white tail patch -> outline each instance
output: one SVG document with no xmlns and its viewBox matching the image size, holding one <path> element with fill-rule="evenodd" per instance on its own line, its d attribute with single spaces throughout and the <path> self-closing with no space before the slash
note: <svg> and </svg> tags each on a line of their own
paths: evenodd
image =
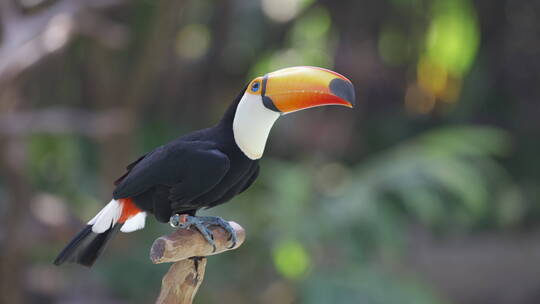
<svg viewBox="0 0 540 304">
<path fill-rule="evenodd" d="M 115 224 L 116 224 L 122 213 L 123 205 L 118 201 L 114 199 L 109 203 L 93 218 L 87 223 L 92 226 L 92 231 L 95 233 L 102 233 L 106 231 L 111 228 Z"/>
<path fill-rule="evenodd" d="M 144 228 L 145 226 L 146 212 L 139 212 L 134 216 L 128 219 L 123 225 L 120 230 L 122 232 L 131 232 L 139 230 Z"/>
</svg>

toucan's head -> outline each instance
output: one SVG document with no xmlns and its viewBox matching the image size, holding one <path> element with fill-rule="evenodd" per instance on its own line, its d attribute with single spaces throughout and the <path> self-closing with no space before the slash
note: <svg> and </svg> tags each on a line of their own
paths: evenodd
<svg viewBox="0 0 540 304">
<path fill-rule="evenodd" d="M 302 66 L 282 69 L 256 78 L 252 80 L 247 89 L 246 94 L 254 95 L 259 97 L 265 107 L 273 111 L 284 114 L 301 110 L 313 107 L 329 105 L 339 105 L 352 108 L 354 104 L 355 94 L 353 85 L 347 78 L 333 71 L 316 67 Z"/>
<path fill-rule="evenodd" d="M 318 106 L 337 105 L 352 108 L 355 102 L 355 92 L 351 81 L 336 72 L 318 67 L 302 66 L 282 69 L 254 79 L 249 84 L 237 107 L 233 123 L 233 128 L 235 140 L 240 149 L 251 159 L 261 158 L 270 129 L 280 115 Z"/>
</svg>

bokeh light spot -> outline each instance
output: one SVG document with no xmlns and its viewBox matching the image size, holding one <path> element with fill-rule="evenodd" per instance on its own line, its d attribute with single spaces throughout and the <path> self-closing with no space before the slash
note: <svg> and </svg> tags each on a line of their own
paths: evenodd
<svg viewBox="0 0 540 304">
<path fill-rule="evenodd" d="M 477 17 L 473 6 L 468 0 L 438 0 L 433 7 L 434 15 L 428 31 L 426 43 L 427 51 L 427 56 L 434 62 L 439 64 L 455 75 L 463 75 L 469 70 L 477 51 L 479 43 L 479 31 Z"/>
<path fill-rule="evenodd" d="M 412 113 L 419 114 L 425 114 L 430 112 L 434 108 L 436 101 L 435 96 L 424 90 L 415 84 L 414 85 L 410 85 L 407 89 L 405 97 L 405 105 L 407 110 Z"/>
<path fill-rule="evenodd" d="M 279 22 L 287 22 L 293 19 L 306 7 L 314 1 L 312 0 L 263 0 L 261 1 L 263 13 L 269 18 L 274 21 Z"/>
<path fill-rule="evenodd" d="M 425 90 L 433 93 L 434 94 L 438 94 L 442 92 L 446 87 L 448 75 L 447 70 L 443 67 L 437 64 L 426 58 L 422 58 L 418 64 L 417 69 L 417 76 L 419 85 Z"/>
<path fill-rule="evenodd" d="M 262 8 L 265 15 L 271 19 L 277 22 L 286 22 L 291 20 L 296 17 L 299 11 L 300 7 L 300 0 L 262 0 Z"/>
<path fill-rule="evenodd" d="M 191 24 L 187 25 L 178 33 L 176 41 L 176 50 L 179 56 L 185 59 L 196 59 L 201 57 L 207 52 L 210 42 L 210 32 L 205 25 L 197 24 Z"/>
<path fill-rule="evenodd" d="M 275 266 L 278 272 L 285 277 L 291 279 L 297 279 L 304 275 L 310 265 L 310 258 L 306 250 L 302 244 L 296 241 L 286 241 L 281 243 L 274 249 L 273 256 Z"/>
<path fill-rule="evenodd" d="M 67 221 L 69 215 L 64 201 L 59 197 L 46 193 L 38 194 L 35 199 L 31 202 L 30 206 L 30 210 L 36 219 L 40 221 L 44 224 L 52 226 L 59 226 L 64 225 Z"/>
<path fill-rule="evenodd" d="M 331 27 L 331 17 L 326 9 L 322 7 L 314 7 L 297 21 L 292 29 L 289 39 L 294 46 L 299 47 L 306 43 L 312 45 L 321 43 L 321 39 L 325 39 Z"/>
</svg>

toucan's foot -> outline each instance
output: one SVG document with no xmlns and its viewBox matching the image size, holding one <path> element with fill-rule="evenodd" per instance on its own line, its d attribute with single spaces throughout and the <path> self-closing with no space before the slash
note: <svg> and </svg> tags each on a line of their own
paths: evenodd
<svg viewBox="0 0 540 304">
<path fill-rule="evenodd" d="M 216 216 L 195 216 L 175 214 L 170 218 L 169 222 L 172 227 L 184 229 L 189 229 L 194 225 L 213 248 L 214 253 L 216 250 L 215 242 L 212 231 L 208 228 L 211 226 L 217 226 L 221 227 L 228 232 L 230 236 L 228 240 L 232 243 L 228 248 L 230 249 L 235 247 L 237 243 L 237 236 L 235 231 L 229 223 L 221 218 Z"/>
</svg>

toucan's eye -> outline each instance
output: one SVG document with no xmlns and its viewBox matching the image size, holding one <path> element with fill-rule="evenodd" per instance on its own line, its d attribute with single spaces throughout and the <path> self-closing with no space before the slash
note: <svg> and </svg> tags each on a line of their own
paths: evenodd
<svg viewBox="0 0 540 304">
<path fill-rule="evenodd" d="M 258 82 L 254 82 L 251 87 L 252 92 L 256 92 L 258 91 L 260 87 L 260 83 Z"/>
</svg>

